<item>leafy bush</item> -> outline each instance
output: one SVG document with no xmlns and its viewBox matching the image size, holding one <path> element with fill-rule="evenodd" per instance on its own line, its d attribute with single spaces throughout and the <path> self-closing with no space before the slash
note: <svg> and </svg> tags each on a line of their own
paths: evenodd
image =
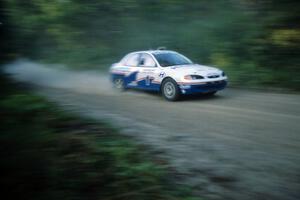
<svg viewBox="0 0 300 200">
<path fill-rule="evenodd" d="M 65 199 L 129 199 L 133 200 L 150 199 L 181 199 L 188 197 L 187 193 L 168 181 L 165 167 L 154 163 L 149 154 L 141 150 L 141 147 L 136 145 L 127 138 L 117 134 L 116 130 L 109 128 L 105 124 L 97 123 L 87 119 L 81 119 L 62 112 L 52 104 L 37 96 L 22 92 L 6 96 L 0 102 L 0 114 L 1 118 L 0 125 L 0 148 L 1 164 L 0 172 L 1 179 L 0 183 L 2 190 L 7 194 L 1 194 L 12 199 Z"/>
</svg>

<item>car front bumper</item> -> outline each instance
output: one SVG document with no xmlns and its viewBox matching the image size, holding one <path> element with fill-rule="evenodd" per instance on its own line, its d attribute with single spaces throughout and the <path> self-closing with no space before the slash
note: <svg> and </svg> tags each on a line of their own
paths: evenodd
<svg viewBox="0 0 300 200">
<path fill-rule="evenodd" d="M 218 81 L 213 81 L 197 84 L 180 84 L 179 87 L 180 89 L 182 94 L 190 94 L 203 93 L 207 93 L 217 91 L 224 89 L 227 85 L 227 80 L 222 80 Z"/>
</svg>

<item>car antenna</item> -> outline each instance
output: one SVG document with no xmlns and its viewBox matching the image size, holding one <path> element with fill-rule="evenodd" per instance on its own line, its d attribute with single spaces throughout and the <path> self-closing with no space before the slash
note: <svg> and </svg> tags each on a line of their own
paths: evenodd
<svg viewBox="0 0 300 200">
<path fill-rule="evenodd" d="M 164 50 L 168 49 L 164 46 L 161 46 L 156 49 L 158 50 Z"/>
</svg>

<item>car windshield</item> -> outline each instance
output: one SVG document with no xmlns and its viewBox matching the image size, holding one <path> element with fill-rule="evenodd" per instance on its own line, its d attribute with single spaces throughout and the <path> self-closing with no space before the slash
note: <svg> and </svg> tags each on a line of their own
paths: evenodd
<svg viewBox="0 0 300 200">
<path fill-rule="evenodd" d="M 167 53 L 153 53 L 154 56 L 160 65 L 160 66 L 164 67 L 178 65 L 182 65 L 193 64 L 190 60 L 183 56 L 177 53 L 169 52 L 165 52 Z"/>
</svg>

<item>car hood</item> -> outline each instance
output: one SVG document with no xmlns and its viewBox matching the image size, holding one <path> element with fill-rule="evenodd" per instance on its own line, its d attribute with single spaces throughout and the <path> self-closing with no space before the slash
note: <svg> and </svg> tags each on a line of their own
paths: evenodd
<svg viewBox="0 0 300 200">
<path fill-rule="evenodd" d="M 174 73 L 174 72 L 178 73 L 182 75 L 200 75 L 205 76 L 209 74 L 215 73 L 219 74 L 223 72 L 222 71 L 216 68 L 202 65 L 197 64 L 193 64 L 191 65 L 185 65 L 173 66 L 169 67 L 169 71 Z"/>
</svg>

